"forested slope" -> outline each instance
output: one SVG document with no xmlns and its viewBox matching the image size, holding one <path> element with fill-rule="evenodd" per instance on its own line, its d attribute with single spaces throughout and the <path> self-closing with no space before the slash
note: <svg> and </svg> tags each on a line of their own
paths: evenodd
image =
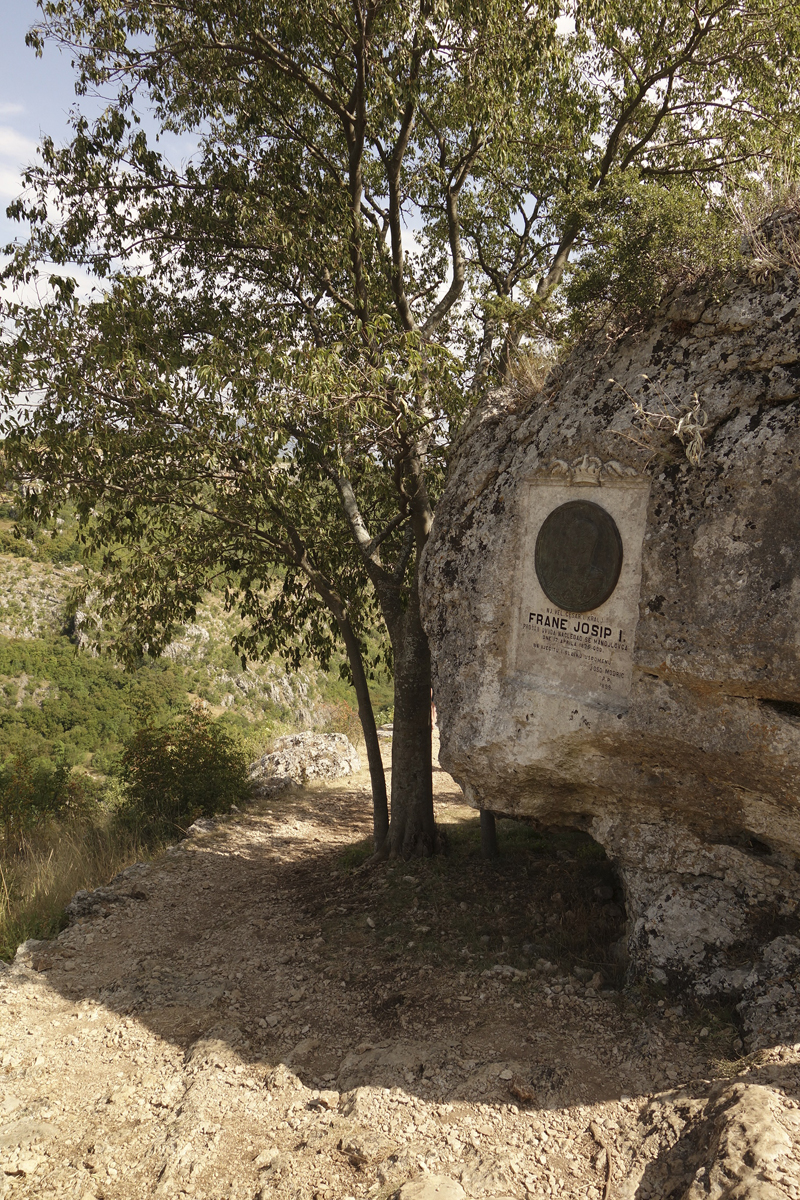
<svg viewBox="0 0 800 1200">
<path fill-rule="evenodd" d="M 350 687 L 339 677 L 338 660 L 327 673 L 310 664 L 293 673 L 278 659 L 244 665 L 230 647 L 230 639 L 239 622 L 238 614 L 225 612 L 222 594 L 209 596 L 194 625 L 184 628 L 162 658 L 142 661 L 135 670 L 124 670 L 110 654 L 99 654 L 91 648 L 94 631 L 91 611 L 68 616 L 68 596 L 83 577 L 76 526 L 67 515 L 53 532 L 17 525 L 12 498 L 0 499 L 0 761 L 21 753 L 42 765 L 59 763 L 104 775 L 113 770 L 123 744 L 138 727 L 162 724 L 199 702 L 251 740 L 255 749 L 286 729 L 317 727 L 353 730 L 358 726 Z M 376 704 L 388 705 L 392 694 L 388 682 L 375 689 Z"/>
</svg>

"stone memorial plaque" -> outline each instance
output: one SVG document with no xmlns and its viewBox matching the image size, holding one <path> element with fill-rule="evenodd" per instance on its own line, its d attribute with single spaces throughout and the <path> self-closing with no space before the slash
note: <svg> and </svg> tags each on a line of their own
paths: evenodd
<svg viewBox="0 0 800 1200">
<path fill-rule="evenodd" d="M 541 476 L 529 481 L 522 489 L 521 549 L 514 614 L 511 654 L 511 669 L 526 678 L 534 690 L 563 695 L 603 707 L 624 708 L 630 692 L 641 573 L 641 550 L 645 527 L 649 482 L 632 473 L 618 474 L 605 471 L 596 459 L 593 467 L 569 470 L 564 463 L 560 474 Z"/>
</svg>

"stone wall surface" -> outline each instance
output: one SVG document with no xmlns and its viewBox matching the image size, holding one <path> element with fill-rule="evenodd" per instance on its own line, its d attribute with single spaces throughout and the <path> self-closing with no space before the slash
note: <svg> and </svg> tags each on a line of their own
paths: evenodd
<svg viewBox="0 0 800 1200">
<path fill-rule="evenodd" d="M 423 563 L 422 610 L 432 649 L 443 767 L 454 775 L 475 807 L 531 818 L 541 825 L 583 828 L 607 849 L 625 886 L 632 972 L 738 999 L 753 1043 L 770 1037 L 770 1022 L 797 1022 L 800 876 L 800 502 L 800 280 L 791 269 L 764 282 L 732 281 L 722 297 L 676 293 L 646 329 L 613 338 L 600 333 L 585 341 L 534 396 L 512 388 L 488 396 L 461 435 Z M 595 484 L 591 496 L 628 479 L 648 489 L 629 694 L 614 705 L 595 694 L 533 678 L 514 656 L 528 562 L 529 483 L 556 479 Z M 701 461 L 693 466 L 669 427 L 653 428 L 635 415 L 632 398 L 653 412 L 687 413 L 696 394 L 708 418 Z M 774 1005 L 757 1004 L 759 970 L 773 973 L 772 960 L 782 962 L 787 983 Z"/>
</svg>

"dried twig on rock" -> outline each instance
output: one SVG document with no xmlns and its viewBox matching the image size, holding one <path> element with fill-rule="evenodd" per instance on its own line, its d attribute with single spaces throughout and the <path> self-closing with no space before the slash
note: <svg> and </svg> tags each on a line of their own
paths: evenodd
<svg viewBox="0 0 800 1200">
<path fill-rule="evenodd" d="M 610 1148 L 603 1136 L 601 1127 L 593 1120 L 590 1124 L 590 1132 L 601 1148 L 601 1153 L 598 1157 L 597 1164 L 598 1169 L 604 1170 L 605 1176 L 602 1200 L 610 1200 L 613 1171 L 613 1162 Z M 605 1159 L 603 1163 L 603 1154 Z"/>
<path fill-rule="evenodd" d="M 669 398 L 661 385 L 646 374 L 642 374 L 642 378 L 655 387 L 660 406 L 658 410 L 646 409 L 641 401 L 632 396 L 623 385 L 612 378 L 608 380 L 624 393 L 631 402 L 634 410 L 634 418 L 647 430 L 666 429 L 684 445 L 687 460 L 694 466 L 699 465 L 704 449 L 704 436 L 708 420 L 707 414 L 702 410 L 698 393 L 694 393 L 691 402 L 682 406 Z M 629 439 L 648 449 L 656 449 L 651 440 L 641 442 L 634 438 Z"/>
</svg>

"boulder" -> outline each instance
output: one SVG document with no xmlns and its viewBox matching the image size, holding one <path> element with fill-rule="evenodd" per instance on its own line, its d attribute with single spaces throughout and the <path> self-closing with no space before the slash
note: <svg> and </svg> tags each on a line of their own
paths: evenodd
<svg viewBox="0 0 800 1200">
<path fill-rule="evenodd" d="M 513 387 L 487 396 L 459 440 L 421 568 L 423 618 L 431 646 L 441 742 L 439 758 L 475 807 L 586 831 L 606 849 L 625 887 L 631 974 L 741 1002 L 746 1026 L 756 997 L 794 950 L 800 897 L 800 651 L 800 285 L 796 270 L 787 270 L 758 285 L 729 279 L 724 297 L 698 292 L 673 296 L 646 328 L 615 335 L 601 331 L 586 339 L 535 394 Z M 798 1004 L 784 993 L 769 1010 L 798 1041 Z"/>
<path fill-rule="evenodd" d="M 39 954 L 51 947 L 47 940 L 31 939 L 27 939 L 18 945 L 15 954 L 13 962 L 14 966 L 31 966 Z"/>
<path fill-rule="evenodd" d="M 734 1081 L 718 1080 L 703 1095 L 688 1087 L 662 1093 L 641 1107 L 632 1144 L 632 1159 L 627 1163 L 624 1178 L 614 1177 L 614 1200 L 634 1200 L 642 1196 L 669 1196 L 679 1200 L 723 1200 L 783 1200 L 789 1193 L 785 1183 L 795 1169 L 793 1154 L 800 1131 L 800 1114 L 784 1105 L 777 1089 L 754 1082 L 752 1077 Z M 653 1155 L 652 1144 L 662 1131 L 661 1152 Z"/>
<path fill-rule="evenodd" d="M 292 784 L 301 785 L 312 779 L 331 779 L 353 774 L 361 769 L 360 759 L 354 746 L 343 733 L 325 734 L 306 732 L 277 738 L 275 751 L 262 757 L 250 766 L 249 773 L 256 789 L 266 792 L 277 791 Z"/>
</svg>

